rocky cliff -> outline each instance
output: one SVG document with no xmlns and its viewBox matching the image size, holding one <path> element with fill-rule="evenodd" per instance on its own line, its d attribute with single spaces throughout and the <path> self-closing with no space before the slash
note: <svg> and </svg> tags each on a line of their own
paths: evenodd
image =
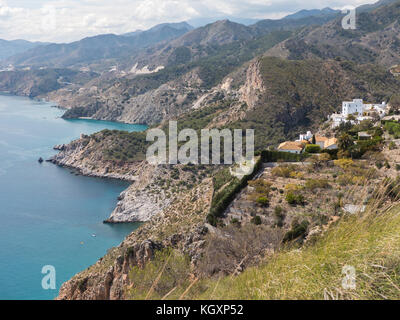
<svg viewBox="0 0 400 320">
<path fill-rule="evenodd" d="M 135 140 L 132 143 L 135 149 L 134 154 L 134 160 L 130 158 L 125 160 L 113 158 L 109 152 L 118 152 L 112 148 L 120 148 L 120 144 L 125 143 L 123 139 L 133 139 L 130 135 L 142 137 L 142 133 L 125 133 L 126 137 L 118 133 L 105 130 L 90 136 L 82 135 L 81 138 L 66 145 L 55 146 L 60 152 L 49 160 L 55 164 L 76 170 L 82 175 L 131 181 L 131 186 L 121 193 L 118 203 L 107 222 L 111 223 L 134 222 L 138 221 L 143 222 L 148 221 L 154 216 L 158 215 L 168 207 L 207 175 L 207 170 L 196 170 L 191 166 L 178 165 L 174 166 L 165 165 L 155 166 L 144 160 L 144 155 L 138 146 L 139 142 Z M 129 149 L 130 144 L 125 144 L 125 148 Z M 115 153 L 118 158 L 119 153 Z"/>
<path fill-rule="evenodd" d="M 153 257 L 155 251 L 165 247 L 175 248 L 187 254 L 194 262 L 198 257 L 198 251 L 204 244 L 203 238 L 207 231 L 205 220 L 212 198 L 213 193 L 212 180 L 206 179 L 196 187 L 184 193 L 159 214 L 155 216 L 148 222 L 125 239 L 121 245 L 112 249 L 94 265 L 75 276 L 70 280 L 62 285 L 57 299 L 62 300 L 76 299 L 93 300 L 124 299 L 131 284 L 129 273 L 133 266 L 142 266 Z"/>
</svg>

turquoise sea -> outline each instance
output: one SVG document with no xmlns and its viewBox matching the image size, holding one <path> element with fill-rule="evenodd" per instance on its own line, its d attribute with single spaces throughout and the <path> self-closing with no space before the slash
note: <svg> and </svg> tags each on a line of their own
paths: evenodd
<svg viewBox="0 0 400 320">
<path fill-rule="evenodd" d="M 47 159 L 56 152 L 51 148 L 58 144 L 67 143 L 79 137 L 81 133 L 90 134 L 107 128 L 131 131 L 145 130 L 146 126 L 122 124 L 104 121 L 84 120 L 64 120 L 60 117 L 64 111 L 51 107 L 50 103 L 38 102 L 25 98 L 1 95 L 0 100 L 0 299 L 52 299 L 57 296 L 60 285 L 78 272 L 93 264 L 112 247 L 117 245 L 139 224 L 117 225 L 106 225 L 101 222 L 109 216 L 116 204 L 118 195 L 128 186 L 128 182 L 76 176 L 68 170 L 46 162 L 39 164 L 37 160 L 41 157 Z M 44 276 L 41 272 L 44 265 L 53 265 L 56 271 L 56 290 L 43 290 L 41 283 Z"/>
</svg>

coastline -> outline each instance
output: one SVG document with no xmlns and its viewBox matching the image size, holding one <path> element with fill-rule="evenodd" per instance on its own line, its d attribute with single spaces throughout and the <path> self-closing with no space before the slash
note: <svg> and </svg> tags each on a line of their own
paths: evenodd
<svg viewBox="0 0 400 320">
<path fill-rule="evenodd" d="M 102 152 L 97 144 L 96 139 L 82 134 L 81 138 L 73 141 L 70 144 L 55 146 L 54 149 L 61 151 L 46 161 L 71 170 L 76 170 L 80 175 L 105 179 L 116 179 L 131 182 L 130 186 L 120 194 L 119 201 L 114 209 L 111 213 L 109 219 L 105 219 L 106 223 L 121 223 L 144 222 L 148 221 L 168 206 L 172 200 L 160 186 L 155 186 L 157 179 L 163 175 L 165 170 L 157 166 L 150 165 L 146 161 L 142 161 L 122 164 L 102 159 Z"/>
</svg>

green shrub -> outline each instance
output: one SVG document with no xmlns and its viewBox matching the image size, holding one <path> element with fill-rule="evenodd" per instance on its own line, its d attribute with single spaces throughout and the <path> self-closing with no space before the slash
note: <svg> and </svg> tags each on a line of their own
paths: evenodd
<svg viewBox="0 0 400 320">
<path fill-rule="evenodd" d="M 269 203 L 269 199 L 266 197 L 262 197 L 264 196 L 260 197 L 257 199 L 257 203 L 262 206 L 264 207 L 268 207 L 270 202 Z"/>
<path fill-rule="evenodd" d="M 302 194 L 293 192 L 294 191 L 291 191 L 286 194 L 286 200 L 289 204 L 293 206 L 298 205 L 304 205 L 305 201 L 304 197 Z"/>
<path fill-rule="evenodd" d="M 283 242 L 286 242 L 294 240 L 301 237 L 302 238 L 304 238 L 307 232 L 308 226 L 309 226 L 309 222 L 305 220 L 300 224 L 296 223 L 293 225 L 291 230 L 286 233 L 284 237 Z"/>
<path fill-rule="evenodd" d="M 262 224 L 262 220 L 261 220 L 260 216 L 256 216 L 252 218 L 251 221 L 252 223 L 256 225 L 260 225 Z"/>
<path fill-rule="evenodd" d="M 242 225 L 240 224 L 242 223 L 238 220 L 240 219 L 234 218 L 231 219 L 231 224 L 238 226 Z"/>
<path fill-rule="evenodd" d="M 274 214 L 275 218 L 276 226 L 281 227 L 283 226 L 284 218 L 285 220 L 285 215 L 283 211 L 283 208 L 279 206 L 276 206 L 274 210 Z"/>
<path fill-rule="evenodd" d="M 320 153 L 321 151 L 321 147 L 319 145 L 313 144 L 308 144 L 307 146 L 306 144 L 305 152 L 308 153 L 312 153 L 310 154 L 316 153 Z"/>
<path fill-rule="evenodd" d="M 330 185 L 327 179 L 310 179 L 306 181 L 305 187 L 310 190 L 314 191 L 316 189 L 325 189 L 330 187 Z"/>
</svg>

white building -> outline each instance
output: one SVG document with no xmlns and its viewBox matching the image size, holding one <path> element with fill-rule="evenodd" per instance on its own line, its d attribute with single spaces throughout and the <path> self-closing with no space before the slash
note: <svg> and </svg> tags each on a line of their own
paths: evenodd
<svg viewBox="0 0 400 320">
<path fill-rule="evenodd" d="M 372 120 L 371 114 L 377 113 L 381 119 L 387 114 L 387 105 L 385 101 L 380 104 L 364 104 L 363 99 L 353 99 L 353 101 L 344 101 L 342 104 L 342 114 L 333 114 L 327 118 L 332 121 L 332 127 L 338 127 L 342 123 L 351 122 L 353 125 L 364 120 Z M 348 120 L 348 115 L 354 115 L 356 120 Z"/>
<path fill-rule="evenodd" d="M 299 136 L 299 140 L 296 141 L 306 141 L 310 140 L 313 136 L 312 132 L 311 131 L 307 131 L 307 133 L 305 134 L 300 134 Z"/>
<path fill-rule="evenodd" d="M 364 111 L 364 107 L 363 100 L 361 99 L 354 99 L 352 102 L 346 101 L 342 103 L 342 115 L 346 117 L 351 114 L 357 114 L 362 115 Z"/>
</svg>

